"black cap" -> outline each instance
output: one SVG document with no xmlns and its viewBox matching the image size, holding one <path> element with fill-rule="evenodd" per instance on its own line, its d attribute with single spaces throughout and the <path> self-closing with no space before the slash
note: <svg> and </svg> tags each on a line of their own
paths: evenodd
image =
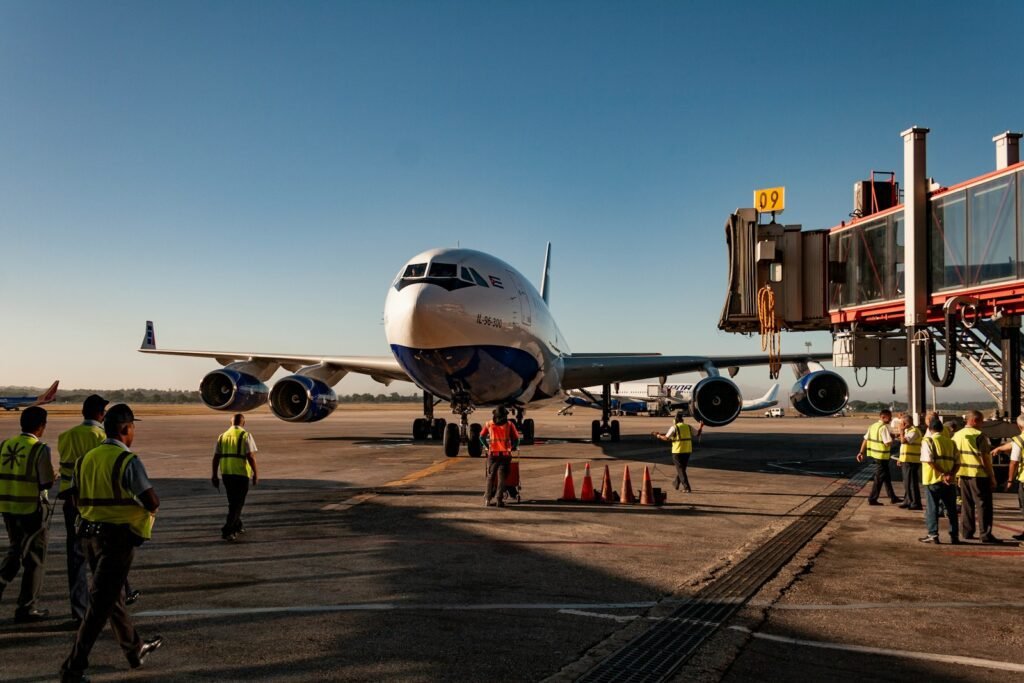
<svg viewBox="0 0 1024 683">
<path fill-rule="evenodd" d="M 683 422 L 686 416 L 685 412 L 683 411 L 678 411 L 675 416 L 675 421 L 678 422 Z"/>
<path fill-rule="evenodd" d="M 104 420 L 104 426 L 117 425 L 140 421 L 134 415 L 130 407 L 126 404 L 117 404 L 107 410 Z"/>
<path fill-rule="evenodd" d="M 106 407 L 110 402 L 97 394 L 91 394 L 84 400 L 82 412 L 84 416 L 92 416 L 104 411 Z"/>
</svg>

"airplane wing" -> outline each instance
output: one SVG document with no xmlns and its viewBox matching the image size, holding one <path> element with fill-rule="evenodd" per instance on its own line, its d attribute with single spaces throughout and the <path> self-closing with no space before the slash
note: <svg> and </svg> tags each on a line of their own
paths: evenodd
<svg viewBox="0 0 1024 683">
<path fill-rule="evenodd" d="M 768 359 L 766 354 L 734 356 L 684 356 L 593 354 L 575 354 L 564 358 L 563 389 L 576 389 L 593 385 L 643 379 L 704 370 L 708 368 L 723 369 L 757 365 L 767 365 Z M 781 363 L 805 363 L 809 361 L 831 360 L 832 353 L 811 354 L 781 355 Z"/>
<path fill-rule="evenodd" d="M 291 372 L 295 372 L 306 366 L 321 364 L 342 372 L 349 372 L 366 375 L 385 384 L 393 380 L 413 381 L 393 357 L 363 356 L 330 356 L 279 354 L 233 351 L 177 350 L 157 349 L 153 321 L 147 321 L 146 332 L 139 352 L 151 354 L 212 358 L 222 365 L 238 361 L 246 361 L 263 364 L 267 366 L 280 366 Z"/>
</svg>

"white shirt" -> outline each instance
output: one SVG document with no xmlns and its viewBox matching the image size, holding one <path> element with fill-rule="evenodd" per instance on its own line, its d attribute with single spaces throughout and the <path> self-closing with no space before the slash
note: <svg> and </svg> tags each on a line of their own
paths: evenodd
<svg viewBox="0 0 1024 683">
<path fill-rule="evenodd" d="M 892 434 L 889 428 L 889 425 L 883 425 L 884 429 L 881 430 L 880 434 L 881 442 L 887 446 L 891 444 L 893 440 Z M 865 433 L 863 438 L 866 442 L 870 437 L 870 433 L 871 429 L 869 428 Z"/>
<path fill-rule="evenodd" d="M 935 432 L 929 429 L 925 435 L 926 438 L 922 440 L 920 458 L 922 463 L 927 462 L 933 462 L 932 457 L 930 443 L 927 439 L 927 437 L 933 437 L 938 436 L 941 432 Z"/>
<path fill-rule="evenodd" d="M 1014 462 L 1021 462 L 1021 450 L 1015 441 L 1012 446 L 1011 454 L 1010 459 Z"/>
</svg>

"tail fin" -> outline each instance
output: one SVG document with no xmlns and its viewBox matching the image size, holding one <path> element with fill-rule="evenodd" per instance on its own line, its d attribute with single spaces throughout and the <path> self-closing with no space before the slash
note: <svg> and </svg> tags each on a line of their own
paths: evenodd
<svg viewBox="0 0 1024 683">
<path fill-rule="evenodd" d="M 547 242 L 544 263 L 541 281 L 540 293 L 543 300 L 546 304 L 549 304 L 549 290 L 550 286 L 549 273 L 550 263 L 551 243 Z"/>
<path fill-rule="evenodd" d="M 774 384 L 771 388 L 760 400 L 762 401 L 769 402 L 776 401 L 779 388 L 779 384 Z"/>
<path fill-rule="evenodd" d="M 32 405 L 42 405 L 53 402 L 56 396 L 59 383 L 57 379 L 45 392 L 37 397 L 36 402 Z"/>
<path fill-rule="evenodd" d="M 154 325 L 152 321 L 146 321 L 146 328 L 143 340 L 141 346 L 142 350 L 156 350 Z"/>
</svg>

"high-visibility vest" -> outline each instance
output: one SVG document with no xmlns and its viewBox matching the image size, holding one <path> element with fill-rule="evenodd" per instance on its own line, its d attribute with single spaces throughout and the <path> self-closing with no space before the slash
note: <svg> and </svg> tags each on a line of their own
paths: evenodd
<svg viewBox="0 0 1024 683">
<path fill-rule="evenodd" d="M 36 512 L 40 504 L 40 492 L 38 476 L 38 461 L 45 449 L 45 444 L 32 435 L 21 434 L 0 443 L 0 512 L 25 515 Z"/>
<path fill-rule="evenodd" d="M 102 428 L 92 424 L 82 423 L 60 434 L 58 441 L 60 485 L 59 490 L 63 494 L 70 487 L 75 465 L 84 454 L 101 444 L 106 438 Z"/>
<path fill-rule="evenodd" d="M 886 460 L 890 459 L 890 452 L 889 445 L 883 442 L 881 436 L 883 430 L 888 429 L 886 424 L 880 420 L 870 426 L 868 431 L 866 452 L 867 456 L 873 458 L 881 460 Z"/>
<path fill-rule="evenodd" d="M 500 425 L 496 424 L 491 420 L 485 426 L 485 432 L 489 438 L 489 450 L 491 454 L 511 454 L 512 451 L 513 439 L 518 437 L 518 433 L 513 422 L 507 421 Z"/>
<path fill-rule="evenodd" d="M 984 461 L 977 444 L 978 438 L 982 433 L 973 427 L 965 427 L 954 434 L 953 440 L 960 452 L 960 468 L 957 476 L 972 478 L 988 478 L 988 474 L 984 466 Z"/>
<path fill-rule="evenodd" d="M 132 532 L 145 539 L 151 539 L 154 515 L 137 502 L 130 491 L 124 490 L 122 483 L 125 472 L 130 462 L 138 457 L 118 444 L 104 443 L 87 453 L 77 462 L 75 475 L 78 489 L 78 507 L 81 517 L 87 521 L 128 525 Z"/>
<path fill-rule="evenodd" d="M 219 466 L 221 474 L 228 475 L 252 476 L 252 469 L 248 462 L 249 451 L 249 434 L 241 427 L 233 426 L 218 437 L 216 452 L 220 457 Z"/>
<path fill-rule="evenodd" d="M 1018 463 L 1017 480 L 1024 483 L 1024 431 L 1022 434 L 1012 437 L 1011 441 L 1017 445 L 1022 457 L 1022 461 Z"/>
<path fill-rule="evenodd" d="M 913 426 L 907 426 L 904 431 L 904 437 L 909 441 L 917 441 L 914 443 L 900 443 L 899 460 L 901 462 L 914 464 L 920 462 L 921 442 L 920 438 L 921 434 L 920 430 Z"/>
<path fill-rule="evenodd" d="M 685 454 L 692 453 L 692 429 L 688 424 L 679 422 L 674 425 L 675 429 L 672 441 L 672 454 Z"/>
<path fill-rule="evenodd" d="M 953 471 L 956 460 L 954 453 L 955 447 L 952 439 L 941 432 L 939 434 L 925 437 L 924 440 L 928 442 L 931 455 L 931 463 L 922 463 L 921 483 L 925 486 L 942 482 L 941 474 L 948 474 Z"/>
</svg>

